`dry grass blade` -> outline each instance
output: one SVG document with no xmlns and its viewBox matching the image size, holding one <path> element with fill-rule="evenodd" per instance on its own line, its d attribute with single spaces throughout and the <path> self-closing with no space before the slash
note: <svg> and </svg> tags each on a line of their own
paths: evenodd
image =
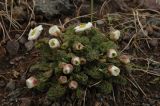
<svg viewBox="0 0 160 106">
<path fill-rule="evenodd" d="M 131 82 L 137 89 L 139 89 L 145 97 L 147 96 L 146 94 L 143 90 L 139 85 L 135 79 L 134 78 L 131 74 L 130 77 L 132 79 L 131 81 L 129 78 L 127 78 L 129 82 Z M 132 80 L 134 80 L 132 81 Z"/>
</svg>

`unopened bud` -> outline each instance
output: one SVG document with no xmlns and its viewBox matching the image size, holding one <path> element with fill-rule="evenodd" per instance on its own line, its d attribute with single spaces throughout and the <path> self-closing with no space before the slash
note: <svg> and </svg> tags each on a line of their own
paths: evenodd
<svg viewBox="0 0 160 106">
<path fill-rule="evenodd" d="M 26 85 L 28 88 L 32 88 L 38 85 L 38 80 L 34 77 L 33 76 L 29 78 L 26 80 Z"/>
<path fill-rule="evenodd" d="M 119 39 L 120 37 L 120 31 L 118 30 L 114 30 L 110 32 L 110 39 L 115 41 Z"/>
<path fill-rule="evenodd" d="M 63 67 L 63 73 L 66 74 L 70 74 L 73 70 L 73 66 L 70 64 L 65 64 Z"/>
<path fill-rule="evenodd" d="M 121 55 L 119 58 L 119 59 L 122 63 L 126 64 L 130 63 L 130 61 L 129 56 L 125 55 Z"/>
<path fill-rule="evenodd" d="M 66 84 L 67 82 L 67 77 L 65 76 L 60 76 L 58 80 L 60 84 Z"/>
<path fill-rule="evenodd" d="M 78 88 L 78 84 L 77 81 L 71 81 L 69 84 L 69 88 L 73 90 L 77 89 Z"/>
</svg>

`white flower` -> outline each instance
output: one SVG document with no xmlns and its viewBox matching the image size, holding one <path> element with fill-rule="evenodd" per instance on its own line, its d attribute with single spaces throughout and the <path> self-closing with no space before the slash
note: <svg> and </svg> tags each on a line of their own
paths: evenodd
<svg viewBox="0 0 160 106">
<path fill-rule="evenodd" d="M 120 37 L 120 31 L 118 30 L 113 30 L 115 31 L 111 31 L 110 34 L 110 39 L 115 41 L 119 39 Z"/>
<path fill-rule="evenodd" d="M 78 88 L 78 84 L 77 81 L 71 81 L 69 84 L 69 88 L 73 90 L 77 89 Z"/>
<path fill-rule="evenodd" d="M 66 74 L 70 74 L 73 70 L 73 66 L 70 64 L 65 64 L 63 67 L 63 73 Z"/>
<path fill-rule="evenodd" d="M 113 58 L 117 56 L 117 53 L 115 49 L 109 49 L 107 53 L 107 55 L 109 58 Z"/>
<path fill-rule="evenodd" d="M 28 40 L 36 40 L 40 35 L 43 29 L 42 25 L 40 25 L 38 26 L 33 29 L 31 29 L 28 35 Z"/>
<path fill-rule="evenodd" d="M 61 31 L 58 27 L 57 25 L 54 25 L 50 27 L 49 30 L 49 34 L 57 37 L 58 36 L 60 36 L 58 35 L 62 32 Z"/>
<path fill-rule="evenodd" d="M 74 65 L 80 65 L 81 60 L 80 59 L 80 58 L 76 56 L 72 58 L 71 63 Z"/>
<path fill-rule="evenodd" d="M 53 38 L 49 40 L 49 44 L 50 48 L 54 48 L 52 49 L 60 47 L 60 43 L 58 39 L 54 38 Z"/>
<path fill-rule="evenodd" d="M 113 65 L 110 65 L 108 68 L 108 72 L 113 76 L 118 76 L 120 73 L 120 69 L 117 67 Z"/>
<path fill-rule="evenodd" d="M 88 24 L 80 24 L 80 25 L 75 27 L 74 30 L 75 28 L 75 32 L 82 32 L 86 30 L 91 29 L 92 25 L 93 26 L 91 22 L 86 23 Z"/>
<path fill-rule="evenodd" d="M 130 59 L 129 56 L 125 55 L 121 55 L 119 58 L 119 59 L 122 63 L 126 64 L 130 63 Z"/>
<path fill-rule="evenodd" d="M 32 88 L 38 85 L 38 80 L 34 77 L 32 76 L 26 80 L 26 85 L 28 88 Z"/>
</svg>

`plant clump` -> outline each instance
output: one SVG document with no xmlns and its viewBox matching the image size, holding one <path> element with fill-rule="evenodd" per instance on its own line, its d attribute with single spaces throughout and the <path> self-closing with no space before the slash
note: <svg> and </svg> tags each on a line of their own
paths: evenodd
<svg viewBox="0 0 160 106">
<path fill-rule="evenodd" d="M 126 82 L 124 77 L 128 70 L 124 68 L 131 63 L 127 55 L 121 55 L 118 51 L 118 46 L 115 40 L 111 39 L 103 34 L 98 29 L 93 27 L 91 22 L 86 24 L 82 24 L 76 27 L 70 27 L 63 33 L 59 33 L 59 36 L 54 36 L 50 39 L 46 38 L 43 38 L 37 41 L 35 46 L 40 52 L 41 56 L 39 62 L 34 65 L 30 67 L 30 72 L 34 73 L 38 83 L 36 86 L 29 86 L 29 89 L 33 87 L 41 91 L 45 90 L 47 95 L 48 99 L 55 101 L 59 99 L 64 95 L 65 95 L 71 91 L 77 95 L 77 98 L 80 98 L 83 94 L 86 88 L 91 86 L 95 89 L 97 93 L 107 94 L 111 92 L 113 88 L 112 84 L 125 84 Z"/>
</svg>

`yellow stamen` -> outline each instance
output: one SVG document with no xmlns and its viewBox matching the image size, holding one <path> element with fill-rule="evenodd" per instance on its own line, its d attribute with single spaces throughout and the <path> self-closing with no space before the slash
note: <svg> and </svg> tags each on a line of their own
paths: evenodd
<svg viewBox="0 0 160 106">
<path fill-rule="evenodd" d="M 83 28 L 87 25 L 85 24 L 80 24 L 79 27 L 81 28 Z"/>
</svg>

